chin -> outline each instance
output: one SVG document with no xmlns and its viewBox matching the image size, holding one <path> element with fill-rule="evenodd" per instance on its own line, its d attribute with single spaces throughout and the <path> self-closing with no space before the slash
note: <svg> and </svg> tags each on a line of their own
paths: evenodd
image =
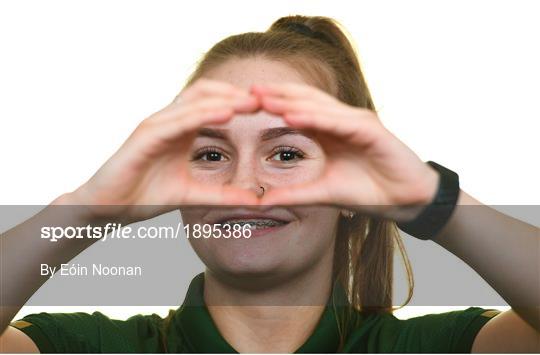
<svg viewBox="0 0 540 355">
<path fill-rule="evenodd" d="M 225 272 L 235 274 L 271 273 L 284 267 L 284 265 L 293 261 L 293 256 L 301 254 L 304 248 L 300 240 L 305 240 L 305 233 L 299 222 L 292 222 L 280 227 L 257 230 L 248 238 L 242 238 L 190 239 L 191 245 L 202 261 L 211 269 L 221 269 Z"/>
<path fill-rule="evenodd" d="M 292 267 L 290 254 L 291 250 L 284 249 L 279 243 L 255 242 L 252 240 L 239 240 L 231 243 L 219 243 L 219 246 L 213 245 L 211 250 L 206 249 L 205 253 L 198 253 L 202 260 L 208 268 L 217 274 L 225 276 L 238 278 L 269 277 L 286 272 L 286 270 Z"/>
</svg>

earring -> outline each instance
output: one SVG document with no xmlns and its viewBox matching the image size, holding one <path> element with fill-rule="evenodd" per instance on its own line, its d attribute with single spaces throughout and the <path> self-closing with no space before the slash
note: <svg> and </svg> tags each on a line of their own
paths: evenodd
<svg viewBox="0 0 540 355">
<path fill-rule="evenodd" d="M 355 217 L 356 213 L 354 211 L 346 210 L 342 210 L 341 212 L 342 216 L 344 216 L 346 218 L 351 219 Z"/>
</svg>

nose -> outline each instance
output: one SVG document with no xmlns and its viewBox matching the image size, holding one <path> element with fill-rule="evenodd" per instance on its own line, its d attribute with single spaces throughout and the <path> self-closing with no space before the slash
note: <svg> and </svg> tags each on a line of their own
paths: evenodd
<svg viewBox="0 0 540 355">
<path fill-rule="evenodd" d="M 229 184 L 239 188 L 253 191 L 256 195 L 260 197 L 268 190 L 268 185 L 263 182 L 264 179 L 260 170 L 253 161 L 249 162 L 246 161 L 238 163 L 230 180 Z"/>
</svg>

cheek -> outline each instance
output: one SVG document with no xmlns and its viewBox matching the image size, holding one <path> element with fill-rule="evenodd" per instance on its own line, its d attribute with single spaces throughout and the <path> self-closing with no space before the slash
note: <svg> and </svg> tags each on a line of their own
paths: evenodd
<svg viewBox="0 0 540 355">
<path fill-rule="evenodd" d="M 289 168 L 285 167 L 265 166 L 264 172 L 270 182 L 281 185 L 292 185 L 315 180 L 323 174 L 325 165 L 322 156 L 321 158 L 306 160 Z"/>
<path fill-rule="evenodd" d="M 271 164 L 267 162 L 262 162 L 258 165 L 256 164 L 244 165 L 240 167 L 237 165 L 233 165 L 216 169 L 192 169 L 190 174 L 193 179 L 199 183 L 215 185 L 224 183 L 228 181 L 238 173 L 244 176 L 244 173 L 236 170 L 241 169 L 246 169 L 255 177 L 265 180 L 268 183 L 278 185 L 289 185 L 312 181 L 321 176 L 324 170 L 324 162 L 320 159 L 313 159 L 299 163 L 291 167 L 283 166 L 276 166 L 276 164 Z"/>
<path fill-rule="evenodd" d="M 198 224 L 202 223 L 203 217 L 207 212 L 208 211 L 207 207 L 206 209 L 191 207 L 184 207 L 181 211 L 181 217 L 183 225 L 189 225 Z"/>
<path fill-rule="evenodd" d="M 193 179 L 199 183 L 206 184 L 210 184 L 214 185 L 216 184 L 220 184 L 227 180 L 231 173 L 231 169 L 223 167 L 218 169 L 199 169 L 197 168 L 191 169 L 190 174 Z"/>
<path fill-rule="evenodd" d="M 310 206 L 308 207 L 298 207 L 293 209 L 295 214 L 301 218 L 302 222 L 304 238 L 308 238 L 314 243 L 326 246 L 333 243 L 337 231 L 337 227 L 340 214 L 340 209 L 332 207 Z"/>
</svg>

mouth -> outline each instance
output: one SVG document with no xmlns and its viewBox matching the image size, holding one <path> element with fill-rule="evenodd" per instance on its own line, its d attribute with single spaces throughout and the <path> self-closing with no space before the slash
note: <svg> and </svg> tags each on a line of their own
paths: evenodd
<svg viewBox="0 0 540 355">
<path fill-rule="evenodd" d="M 271 218 L 251 218 L 241 219 L 235 218 L 237 219 L 229 219 L 221 221 L 220 224 L 223 226 L 227 225 L 231 226 L 231 228 L 235 225 L 252 230 L 262 230 L 272 228 L 281 227 L 291 222 L 289 221 L 279 220 Z"/>
<path fill-rule="evenodd" d="M 248 232 L 249 236 L 244 238 L 260 236 L 280 231 L 285 228 L 297 219 L 293 213 L 286 209 L 273 209 L 260 212 L 250 211 L 246 209 L 238 209 L 234 210 L 211 210 L 205 219 L 208 224 L 214 225 L 229 235 L 230 231 L 235 232 L 235 236 L 240 231 L 241 233 Z"/>
</svg>

